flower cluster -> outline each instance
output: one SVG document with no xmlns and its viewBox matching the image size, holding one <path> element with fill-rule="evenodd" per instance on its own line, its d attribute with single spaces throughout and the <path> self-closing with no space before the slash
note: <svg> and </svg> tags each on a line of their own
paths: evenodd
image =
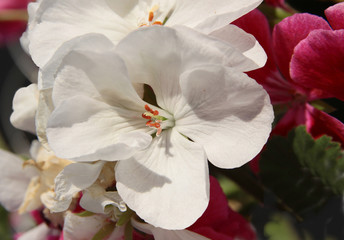
<svg viewBox="0 0 344 240">
<path fill-rule="evenodd" d="M 43 0 L 28 4 L 29 20 L 27 30 L 20 41 L 39 68 L 38 83 L 19 90 L 15 96 L 11 121 L 18 128 L 36 133 L 48 156 L 23 162 L 24 169 L 16 168 L 13 172 L 34 168 L 38 170 L 37 177 L 31 178 L 25 198 L 20 203 L 19 212 L 36 210 L 43 207 L 45 215 L 51 222 L 50 227 L 59 227 L 63 232 L 64 239 L 83 239 L 77 221 L 85 221 L 91 226 L 87 234 L 96 234 L 102 229 L 109 228 L 110 239 L 122 239 L 124 229 L 131 223 L 143 232 L 147 231 L 159 239 L 161 228 L 164 235 L 192 236 L 196 239 L 206 239 L 196 233 L 196 226 L 188 230 L 183 230 L 196 222 L 208 207 L 210 194 L 207 158 L 213 164 L 222 168 L 236 168 L 251 160 L 262 148 L 270 133 L 273 113 L 268 94 L 262 87 L 244 73 L 262 67 L 267 59 L 264 51 L 253 37 L 234 25 L 227 24 L 258 6 L 261 1 L 249 0 L 239 3 L 235 1 L 165 1 L 119 1 Z M 78 205 L 93 216 L 85 218 L 74 215 Z M 9 157 L 4 152 L 3 165 Z M 143 221 L 150 225 L 141 228 Z M 17 205 L 6 208 L 16 210 Z M 5 206 L 8 200 L 2 199 Z"/>
<path fill-rule="evenodd" d="M 31 214 L 39 225 L 31 231 L 17 235 L 19 239 L 57 239 L 61 240 L 106 239 L 116 240 L 125 239 L 187 239 L 204 240 L 257 239 L 254 228 L 239 214 L 228 207 L 227 199 L 216 179 L 209 175 L 209 167 L 228 169 L 239 168 L 253 159 L 257 160 L 270 135 L 287 135 L 295 126 L 306 125 L 306 129 L 315 139 L 327 135 L 344 144 L 344 124 L 316 107 L 314 102 L 329 97 L 344 100 L 343 91 L 343 3 L 328 8 L 325 13 L 329 22 L 310 14 L 295 14 L 276 24 L 271 37 L 268 22 L 264 15 L 256 9 L 262 0 L 198 0 L 129 0 L 125 1 L 105 0 L 38 0 L 29 4 L 27 29 L 20 39 L 22 46 L 39 68 L 38 80 L 27 87 L 19 89 L 14 97 L 11 123 L 18 128 L 36 135 L 39 140 L 32 143 L 30 159 L 24 160 L 6 151 L 0 150 L 0 202 L 7 210 Z M 272 126 L 275 116 L 272 104 L 278 109 L 286 109 L 285 114 L 277 119 L 273 130 Z M 265 1 L 288 10 L 284 1 Z"/>
</svg>

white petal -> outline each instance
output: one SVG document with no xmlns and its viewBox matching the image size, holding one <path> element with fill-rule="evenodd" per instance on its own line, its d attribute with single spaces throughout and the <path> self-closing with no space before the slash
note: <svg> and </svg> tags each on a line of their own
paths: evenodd
<svg viewBox="0 0 344 240">
<path fill-rule="evenodd" d="M 263 67 L 267 60 L 267 56 L 264 50 L 258 42 L 253 35 L 247 33 L 235 25 L 230 24 L 226 26 L 211 33 L 210 35 L 216 37 L 225 41 L 231 44 L 235 48 L 242 52 L 245 56 L 252 60 L 256 65 L 252 64 L 252 69 L 249 69 L 250 65 L 248 65 L 246 71 L 248 71 Z"/>
<path fill-rule="evenodd" d="M 176 124 L 175 128 L 184 135 L 203 146 L 209 159 L 214 165 L 224 168 L 232 168 L 241 166 L 257 155 L 266 142 L 271 130 L 271 124 L 273 120 L 273 112 L 268 95 L 262 87 L 246 75 L 228 68 L 212 65 L 214 66 L 205 66 L 201 69 L 195 69 L 184 73 L 181 77 L 181 87 L 185 100 L 184 107 L 176 111 L 174 116 L 176 120 Z"/>
<path fill-rule="evenodd" d="M 110 205 L 114 207 L 119 209 L 122 212 L 126 211 L 127 209 L 125 204 L 118 194 L 117 192 L 106 192 L 105 189 L 98 185 L 94 184 L 83 192 L 83 195 L 80 201 L 80 205 L 86 210 L 90 211 L 94 213 L 108 213 L 106 212 L 105 211 L 105 207 L 110 206 Z M 119 211 L 115 209 L 116 213 L 117 212 Z"/>
<path fill-rule="evenodd" d="M 156 94 L 158 105 L 167 111 L 172 112 L 180 96 L 179 75 L 187 69 L 206 64 L 221 64 L 235 68 L 242 71 L 252 69 L 256 64 L 246 57 L 238 50 L 228 43 L 205 35 L 185 27 L 179 27 L 175 29 L 165 27 L 154 26 L 147 28 L 143 28 L 131 33 L 117 45 L 117 51 L 125 61 L 128 68 L 130 79 L 134 82 L 145 83 L 151 86 Z"/>
<path fill-rule="evenodd" d="M 35 18 L 36 18 L 35 16 L 39 5 L 41 1 L 42 0 L 37 0 L 39 1 L 31 2 L 29 3 L 27 8 L 28 12 L 29 18 L 28 24 L 26 32 L 24 32 L 20 39 L 20 43 L 24 51 L 28 54 L 29 54 L 29 44 L 30 42 L 28 38 L 28 32 L 36 25 Z"/>
<path fill-rule="evenodd" d="M 36 133 L 35 121 L 35 117 L 37 109 L 38 103 L 38 90 L 36 84 L 32 84 L 27 87 L 21 88 L 17 91 L 13 99 L 13 112 L 10 118 L 12 125 L 19 129 L 30 132 L 34 134 Z"/>
<path fill-rule="evenodd" d="M 202 214 L 208 205 L 209 197 L 209 189 L 208 168 L 206 157 L 202 148 L 196 144 L 188 140 L 177 132 L 172 130 L 164 130 L 160 137 L 156 137 L 148 149 L 138 153 L 131 159 L 118 162 L 115 171 L 118 192 L 126 204 L 138 214 L 143 219 L 147 222 L 155 226 L 170 229 L 183 229 L 194 223 Z"/>
<path fill-rule="evenodd" d="M 151 130 L 145 126 L 145 122 L 140 113 L 120 108 L 112 107 L 102 102 L 83 96 L 77 96 L 62 102 L 54 111 L 49 121 L 47 131 L 48 140 L 51 147 L 58 157 L 75 160 L 88 161 L 103 160 L 112 161 L 131 157 L 136 151 L 141 150 L 147 147 L 151 140 L 151 136 L 147 132 Z"/>
<path fill-rule="evenodd" d="M 138 27 L 144 24 L 148 25 L 149 12 L 153 9 L 157 9 L 154 12 L 154 17 L 153 22 L 157 21 L 164 22 L 165 18 L 169 16 L 175 5 L 176 1 L 174 0 L 162 0 L 164 1 L 156 0 L 128 0 L 124 2 L 120 2 L 111 0 L 106 0 L 108 4 L 112 9 L 115 13 L 122 17 L 127 23 L 131 22 L 134 27 Z"/>
<path fill-rule="evenodd" d="M 48 125 L 48 120 L 54 108 L 52 100 L 52 89 L 44 89 L 39 91 L 39 98 L 37 111 L 36 116 L 36 128 L 37 136 L 42 146 L 49 150 L 50 148 L 48 144 L 46 133 L 47 123 Z"/>
<path fill-rule="evenodd" d="M 50 210 L 54 209 L 55 207 L 56 206 L 60 204 L 58 201 L 57 201 L 55 192 L 53 190 L 49 190 L 44 192 L 40 195 L 40 201 L 44 206 Z M 70 204 L 68 200 L 68 203 L 65 203 L 67 206 L 68 204 L 67 208 L 69 207 L 69 203 Z"/>
<path fill-rule="evenodd" d="M 81 53 L 85 51 L 91 51 L 95 53 L 100 53 L 106 51 L 111 51 L 114 47 L 113 43 L 108 39 L 102 35 L 98 34 L 86 34 L 72 39 L 63 43 L 61 47 L 57 49 L 53 56 L 50 60 L 42 69 L 42 74 L 44 81 L 41 79 L 39 79 L 38 85 L 40 89 L 44 89 L 51 88 L 54 86 L 55 77 L 56 73 L 59 69 L 62 62 L 65 56 L 69 54 L 70 52 Z"/>
<path fill-rule="evenodd" d="M 34 240 L 32 239 L 39 240 L 46 240 L 51 230 L 50 229 L 44 222 L 36 227 L 26 232 L 17 239 L 20 240 Z"/>
<path fill-rule="evenodd" d="M 86 217 L 81 217 L 68 211 L 66 214 L 63 231 L 63 239 L 66 240 L 87 240 L 92 239 L 95 234 L 104 226 L 106 222 L 106 218 L 104 216 L 98 215 L 94 215 Z"/>
<path fill-rule="evenodd" d="M 43 67 L 52 56 L 57 49 L 65 42 L 75 37 L 90 33 L 99 33 L 103 34 L 115 42 L 116 42 L 134 28 L 116 14 L 108 5 L 105 0 L 90 1 L 72 0 L 47 0 L 41 2 L 34 14 L 30 15 L 30 21 L 28 31 L 29 47 L 29 51 L 32 56 L 34 61 L 39 67 Z"/>
<path fill-rule="evenodd" d="M 9 211 L 14 211 L 18 209 L 24 199 L 25 193 L 28 186 L 30 182 L 31 176 L 28 176 L 23 169 L 23 160 L 11 153 L 1 150 L 0 151 L 0 201 L 3 206 Z"/>
<path fill-rule="evenodd" d="M 37 157 L 39 152 L 41 148 L 41 145 L 39 141 L 35 140 L 31 142 L 30 151 L 30 155 L 32 159 L 37 160 Z"/>
<path fill-rule="evenodd" d="M 74 163 L 69 165 L 64 168 L 62 172 L 55 178 L 55 188 L 57 204 L 51 210 L 54 212 L 60 212 L 66 210 L 69 206 L 72 200 L 72 197 L 78 192 L 90 186 L 95 182 L 98 177 L 101 170 L 104 164 L 101 160 L 93 164 L 83 163 Z"/>
<path fill-rule="evenodd" d="M 38 209 L 42 207 L 42 203 L 40 199 L 41 194 L 46 190 L 44 185 L 42 184 L 41 183 L 40 178 L 37 176 L 32 178 L 28 187 L 27 187 L 24 199 L 18 210 L 19 214 L 32 211 L 36 209 Z"/>
<path fill-rule="evenodd" d="M 169 25 L 174 25 L 178 24 L 183 25 L 194 28 L 204 33 L 209 33 L 217 29 L 226 25 L 257 7 L 263 0 L 243 0 L 239 1 L 235 0 L 211 0 L 213 1 L 201 0 L 197 1 L 191 0 L 178 0 L 176 8 L 173 13 L 168 20 L 166 24 Z"/>
<path fill-rule="evenodd" d="M 132 218 L 131 222 L 134 228 L 138 230 L 147 234 L 153 235 L 155 240 L 211 240 L 209 239 L 196 233 L 192 232 L 188 230 L 168 230 L 160 228 L 156 228 L 149 224 L 140 222 L 133 218 Z"/>
<path fill-rule="evenodd" d="M 61 101 L 76 95 L 85 95 L 105 102 L 113 106 L 123 106 L 129 109 L 142 111 L 145 104 L 136 92 L 128 76 L 126 67 L 123 61 L 113 50 L 114 46 L 104 36 L 93 34 L 78 38 L 79 41 L 73 40 L 73 44 L 64 45 L 62 53 L 54 55 L 52 62 L 60 62 L 52 65 L 52 67 L 58 65 L 55 71 L 51 70 L 50 73 L 56 75 L 53 94 L 54 105 L 58 106 Z M 43 70 L 43 82 L 46 81 Z"/>
</svg>

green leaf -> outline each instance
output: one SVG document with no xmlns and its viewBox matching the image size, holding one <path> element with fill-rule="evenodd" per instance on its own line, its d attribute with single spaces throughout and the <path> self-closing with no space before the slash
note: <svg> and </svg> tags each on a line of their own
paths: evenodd
<svg viewBox="0 0 344 240">
<path fill-rule="evenodd" d="M 12 239 L 11 232 L 11 228 L 9 222 L 8 216 L 8 212 L 3 208 L 0 205 L 0 239 L 5 240 L 10 240 Z"/>
<path fill-rule="evenodd" d="M 321 181 L 322 184 L 338 196 L 344 193 L 344 156 L 340 146 L 340 143 L 331 141 L 331 137 L 325 136 L 315 140 L 306 132 L 305 127 L 300 127 L 296 129 L 296 137 L 293 144 L 293 149 L 296 154 L 301 165 L 312 174 L 317 181 Z"/>
<path fill-rule="evenodd" d="M 260 176 L 264 185 L 274 193 L 279 199 L 281 206 L 297 215 L 302 216 L 324 205 L 331 196 L 343 194 L 344 188 L 344 158 L 339 143 L 332 142 L 330 137 L 324 136 L 315 140 L 307 133 L 303 125 L 291 131 L 287 138 L 275 136 L 270 139 L 260 161 Z"/>
<path fill-rule="evenodd" d="M 271 216 L 271 220 L 265 225 L 264 230 L 265 235 L 267 236 L 269 240 L 292 240 L 290 239 L 297 240 L 301 240 L 301 238 L 295 229 L 295 228 L 291 219 L 290 219 L 286 216 L 282 214 L 275 214 Z"/>
</svg>

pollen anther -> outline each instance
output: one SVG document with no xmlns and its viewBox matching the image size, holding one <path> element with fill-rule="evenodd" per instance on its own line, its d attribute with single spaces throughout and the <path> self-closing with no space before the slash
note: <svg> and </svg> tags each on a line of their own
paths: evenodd
<svg viewBox="0 0 344 240">
<path fill-rule="evenodd" d="M 146 103 L 145 108 L 145 110 L 148 112 L 143 113 L 142 116 L 143 118 L 149 120 L 146 122 L 146 126 L 154 128 L 158 129 L 157 130 L 156 136 L 158 136 L 161 134 L 162 130 L 161 124 L 163 120 L 167 120 L 164 117 L 160 116 L 159 115 L 159 111 L 155 110 L 152 110 Z"/>
<path fill-rule="evenodd" d="M 148 18 L 149 22 L 152 22 L 154 18 L 154 12 L 150 11 L 149 13 L 149 17 Z"/>
<path fill-rule="evenodd" d="M 146 114 L 142 114 L 142 117 L 146 119 L 151 119 L 151 117 L 149 116 L 144 115 Z"/>
<path fill-rule="evenodd" d="M 151 112 L 152 110 L 146 103 L 145 108 L 145 110 Z"/>
<path fill-rule="evenodd" d="M 151 24 L 153 25 L 162 25 L 162 22 L 160 21 L 155 21 L 155 22 Z"/>
</svg>

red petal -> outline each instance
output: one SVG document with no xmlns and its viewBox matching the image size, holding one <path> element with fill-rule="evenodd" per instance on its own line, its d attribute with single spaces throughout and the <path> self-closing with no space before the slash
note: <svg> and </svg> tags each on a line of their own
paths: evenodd
<svg viewBox="0 0 344 240">
<path fill-rule="evenodd" d="M 275 7 L 279 7 L 285 10 L 286 11 L 293 12 L 293 11 L 289 6 L 285 4 L 285 0 L 265 0 L 264 2 L 269 5 Z"/>
<path fill-rule="evenodd" d="M 277 6 L 281 7 L 284 6 L 285 3 L 284 2 L 286 1 L 282 0 L 265 0 L 265 3 L 269 5 L 277 7 Z"/>
<path fill-rule="evenodd" d="M 187 229 L 200 234 L 211 239 L 222 240 L 231 240 L 235 239 L 252 240 L 256 239 L 256 236 L 254 230 L 252 230 L 251 225 L 239 214 L 235 212 L 229 208 L 226 196 L 223 192 L 221 187 L 217 181 L 214 177 L 210 176 L 210 199 L 208 207 L 202 216 L 191 226 Z"/>
<path fill-rule="evenodd" d="M 277 59 L 278 66 L 284 77 L 290 80 L 289 69 L 289 65 L 295 46 L 302 40 L 307 37 L 310 32 L 316 29 L 331 29 L 327 22 L 323 18 L 309 14 L 306 13 L 302 14 L 295 14 L 291 16 L 286 18 L 276 25 L 273 31 L 273 45 Z"/>
<path fill-rule="evenodd" d="M 19 38 L 25 30 L 26 26 L 26 22 L 16 21 L 12 21 L 14 22 L 0 22 L 0 46 L 5 44 L 7 42 L 18 40 Z"/>
<path fill-rule="evenodd" d="M 32 0 L 1 0 L 0 3 L 0 10 L 7 9 L 25 9 L 28 3 L 34 1 Z"/>
<path fill-rule="evenodd" d="M 264 86 L 264 87 L 269 94 L 273 104 L 286 103 L 292 99 L 292 94 L 293 90 L 289 83 L 281 76 L 276 66 L 274 59 L 274 54 L 272 48 L 272 43 L 270 27 L 266 18 L 259 10 L 254 10 L 235 21 L 233 23 L 247 32 L 253 35 L 261 45 L 264 49 L 268 57 L 266 65 L 262 68 L 249 72 L 248 75 Z"/>
<path fill-rule="evenodd" d="M 217 222 L 217 223 L 223 221 L 227 218 L 229 211 L 228 202 L 226 197 L 222 190 L 222 189 L 218 182 L 216 178 L 210 176 L 210 197 L 209 204 L 206 210 L 203 214 L 190 228 L 195 228 L 205 226 L 209 226 Z"/>
<path fill-rule="evenodd" d="M 325 14 L 330 24 L 333 29 L 344 29 L 344 3 L 339 3 L 335 5 L 330 7 L 325 10 Z"/>
<path fill-rule="evenodd" d="M 2 21 L 4 22 L 0 22 L 0 46 L 6 43 L 7 42 L 18 40 L 21 35 L 25 29 L 27 23 L 24 21 Z M 27 4 L 32 0 L 1 0 L 0 3 L 0 14 L 1 16 L 3 10 L 21 9 L 25 10 L 27 8 Z"/>
<path fill-rule="evenodd" d="M 340 142 L 344 147 L 344 124 L 335 118 L 322 111 L 319 110 L 308 104 L 306 106 L 307 111 L 306 115 L 307 121 L 306 123 L 307 131 L 310 132 L 313 137 L 316 138 L 320 137 L 325 134 L 332 137 L 334 141 Z"/>
<path fill-rule="evenodd" d="M 329 31 L 327 30 L 317 30 L 310 33 L 308 37 L 299 43 L 295 49 L 294 55 L 291 62 L 291 75 L 293 79 L 303 86 L 321 91 L 337 98 L 344 100 L 344 52 L 344 30 Z"/>
<path fill-rule="evenodd" d="M 287 112 L 277 124 L 274 129 L 273 129 L 271 134 L 274 135 L 279 135 L 286 136 L 290 130 L 291 130 L 297 126 L 302 125 L 306 123 L 306 109 L 305 104 L 299 104 L 295 105 L 287 111 Z"/>
</svg>

